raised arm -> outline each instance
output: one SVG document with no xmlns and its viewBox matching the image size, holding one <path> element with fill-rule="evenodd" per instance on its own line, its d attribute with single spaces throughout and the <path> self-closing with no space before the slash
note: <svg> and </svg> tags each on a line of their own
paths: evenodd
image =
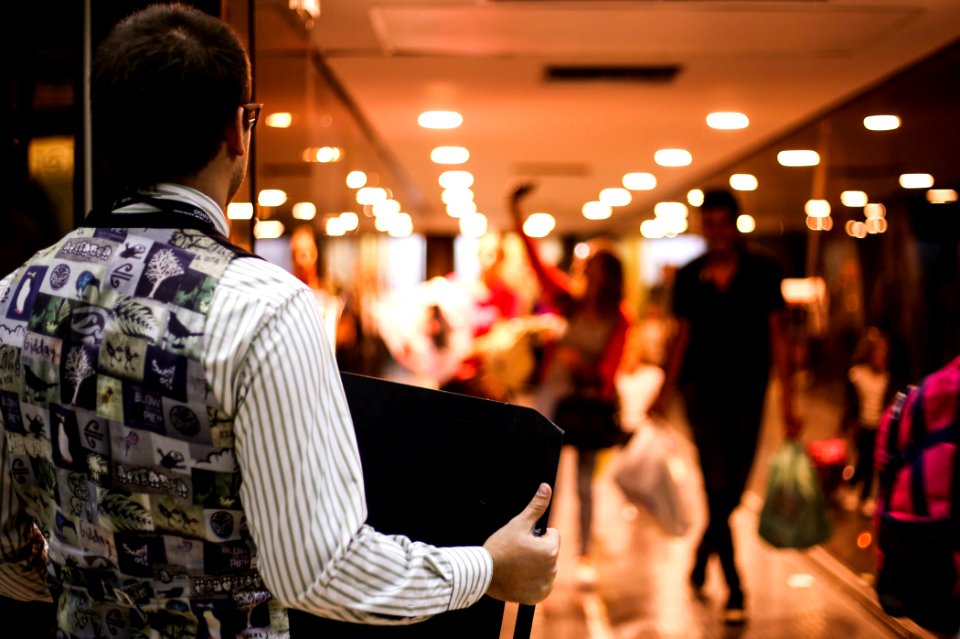
<svg viewBox="0 0 960 639">
<path fill-rule="evenodd" d="M 533 238 L 526 235 L 523 230 L 524 215 L 521 208 L 522 201 L 534 188 L 533 183 L 524 183 L 513 189 L 508 197 L 508 206 L 515 232 L 521 237 L 531 266 L 535 273 L 546 297 L 553 301 L 563 297 L 569 297 L 571 293 L 570 278 L 559 269 L 545 264 L 540 257 L 537 245 Z"/>
</svg>

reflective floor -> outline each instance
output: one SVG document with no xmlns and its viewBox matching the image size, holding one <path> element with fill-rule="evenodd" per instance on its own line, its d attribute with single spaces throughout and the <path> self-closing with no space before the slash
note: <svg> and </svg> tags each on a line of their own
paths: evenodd
<svg viewBox="0 0 960 639">
<path fill-rule="evenodd" d="M 591 639 L 760 637 L 871 637 L 928 636 L 888 622 L 860 602 L 854 591 L 859 588 L 861 601 L 873 596 L 850 572 L 819 549 L 812 552 L 774 550 L 756 536 L 759 496 L 766 477 L 764 460 L 780 442 L 777 424 L 766 424 L 750 489 L 733 518 L 738 559 L 747 596 L 748 622 L 739 628 L 724 625 L 720 616 L 727 594 L 718 563 L 711 563 L 703 599 L 696 598 L 687 584 L 693 550 L 704 522 L 702 483 L 697 472 L 690 488 L 696 512 L 695 528 L 683 538 L 668 537 L 647 514 L 626 503 L 610 476 L 617 454 L 606 453 L 599 464 L 595 485 L 596 501 L 592 552 L 597 581 L 591 586 L 584 583 L 578 570 L 577 506 L 575 502 L 575 459 L 571 450 L 563 451 L 552 524 L 560 529 L 563 541 L 560 571 L 554 593 L 537 608 L 532 636 L 536 639 Z M 695 464 L 694 449 L 684 440 L 683 448 L 691 464 Z M 816 423 L 811 423 L 806 437 L 820 436 Z M 673 420 L 679 434 L 684 432 L 681 414 Z M 501 637 L 513 636 L 508 623 Z"/>
</svg>

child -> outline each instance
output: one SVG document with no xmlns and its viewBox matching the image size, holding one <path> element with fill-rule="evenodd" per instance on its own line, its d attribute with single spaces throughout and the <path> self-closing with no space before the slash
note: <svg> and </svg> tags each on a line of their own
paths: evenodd
<svg viewBox="0 0 960 639">
<path fill-rule="evenodd" d="M 849 483 L 852 492 L 858 484 L 862 484 L 859 497 L 859 507 L 863 515 L 868 517 L 873 515 L 874 503 L 872 496 L 874 480 L 874 458 L 877 429 L 885 407 L 889 402 L 891 388 L 889 366 L 889 341 L 878 328 L 869 328 L 861 340 L 854 355 L 854 364 L 848 371 L 848 398 L 844 423 L 848 426 L 856 422 L 854 439 L 857 452 L 857 463 Z M 858 502 L 856 494 L 851 492 L 845 504 L 850 511 L 856 509 Z"/>
</svg>

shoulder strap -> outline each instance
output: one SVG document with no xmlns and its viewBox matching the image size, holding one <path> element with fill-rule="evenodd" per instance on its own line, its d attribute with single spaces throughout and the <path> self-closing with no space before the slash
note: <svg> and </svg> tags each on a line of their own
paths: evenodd
<svg viewBox="0 0 960 639">
<path fill-rule="evenodd" d="M 919 388 L 911 387 L 907 393 L 898 393 L 888 427 L 886 446 L 888 461 L 880 477 L 880 481 L 885 493 L 889 496 L 899 471 L 909 466 L 911 470 L 911 496 L 916 516 L 929 516 L 929 512 L 923 466 L 922 453 L 935 445 L 957 441 L 960 430 L 958 426 L 956 416 L 949 426 L 930 432 L 925 432 L 924 393 L 926 385 L 922 383 Z M 902 423 L 904 405 L 909 395 L 915 395 L 910 414 L 910 442 L 898 451 L 898 437 Z"/>
</svg>

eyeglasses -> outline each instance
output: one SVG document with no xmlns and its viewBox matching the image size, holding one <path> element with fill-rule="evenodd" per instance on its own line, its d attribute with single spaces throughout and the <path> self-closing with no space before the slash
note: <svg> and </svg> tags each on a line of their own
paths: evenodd
<svg viewBox="0 0 960 639">
<path fill-rule="evenodd" d="M 260 114 L 264 104 L 258 103 L 248 103 L 241 106 L 244 112 L 244 115 L 247 120 L 250 131 L 255 127 L 259 119 Z"/>
</svg>

